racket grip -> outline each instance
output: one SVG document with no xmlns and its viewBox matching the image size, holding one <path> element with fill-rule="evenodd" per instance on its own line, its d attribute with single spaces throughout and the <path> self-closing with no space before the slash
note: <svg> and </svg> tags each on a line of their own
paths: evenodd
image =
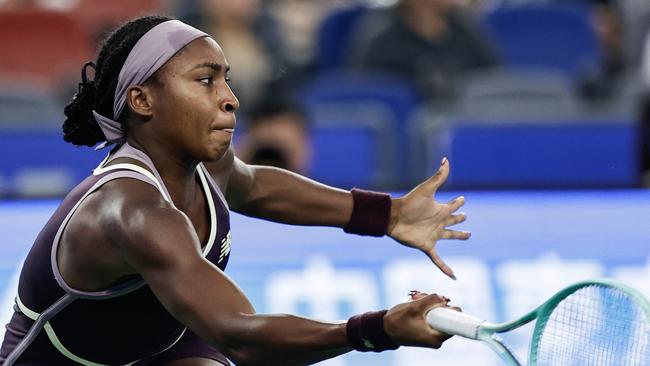
<svg viewBox="0 0 650 366">
<path fill-rule="evenodd" d="M 479 333 L 479 328 L 485 320 L 457 311 L 446 308 L 438 307 L 428 312 L 426 316 L 427 323 L 433 328 L 448 334 L 459 335 L 471 339 L 478 339 Z"/>
</svg>

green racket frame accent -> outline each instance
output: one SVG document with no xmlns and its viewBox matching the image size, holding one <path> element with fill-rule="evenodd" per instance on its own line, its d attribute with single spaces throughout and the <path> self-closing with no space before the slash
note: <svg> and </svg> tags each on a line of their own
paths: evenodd
<svg viewBox="0 0 650 366">
<path fill-rule="evenodd" d="M 551 314 L 554 309 L 561 301 L 582 288 L 593 286 L 607 287 L 617 289 L 629 295 L 645 313 L 650 322 L 650 302 L 638 291 L 628 286 L 616 281 L 609 279 L 593 279 L 576 283 L 565 288 L 558 292 L 548 300 L 531 312 L 516 320 L 504 323 L 493 323 L 485 322 L 479 326 L 477 339 L 486 342 L 509 366 L 522 366 L 515 356 L 496 334 L 506 332 L 524 325 L 537 318 L 530 345 L 529 360 L 529 366 L 536 366 L 537 352 L 536 344 L 540 341 L 542 333 Z"/>
</svg>

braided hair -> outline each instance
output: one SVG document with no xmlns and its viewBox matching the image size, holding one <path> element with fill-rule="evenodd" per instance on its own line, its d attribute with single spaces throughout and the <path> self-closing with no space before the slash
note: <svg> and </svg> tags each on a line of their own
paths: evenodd
<svg viewBox="0 0 650 366">
<path fill-rule="evenodd" d="M 82 68 L 81 82 L 78 91 L 64 109 L 66 119 L 63 124 L 64 140 L 78 146 L 92 146 L 106 139 L 101 129 L 93 117 L 92 110 L 96 110 L 99 114 L 112 117 L 113 111 L 114 95 L 120 71 L 133 47 L 142 36 L 155 26 L 172 19 L 164 16 L 147 16 L 132 20 L 110 33 L 102 43 L 96 62 L 87 62 Z M 93 80 L 88 80 L 87 71 L 89 67 L 95 69 L 95 75 Z M 119 121 L 123 126 L 123 130 L 127 131 L 123 116 Z"/>
</svg>

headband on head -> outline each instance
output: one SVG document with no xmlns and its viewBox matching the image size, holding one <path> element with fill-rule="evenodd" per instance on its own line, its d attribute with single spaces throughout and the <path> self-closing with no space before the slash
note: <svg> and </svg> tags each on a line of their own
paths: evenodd
<svg viewBox="0 0 650 366">
<path fill-rule="evenodd" d="M 209 36 L 208 34 L 178 20 L 170 20 L 156 25 L 139 39 L 129 54 L 119 74 L 114 96 L 113 114 L 112 119 L 101 115 L 93 109 L 93 114 L 102 131 L 106 137 L 107 141 L 99 145 L 96 149 L 100 149 L 111 144 L 121 142 L 124 138 L 124 133 L 121 124 L 117 121 L 126 106 L 126 90 L 133 85 L 140 85 L 144 82 L 159 69 L 182 48 L 197 38 Z"/>
</svg>

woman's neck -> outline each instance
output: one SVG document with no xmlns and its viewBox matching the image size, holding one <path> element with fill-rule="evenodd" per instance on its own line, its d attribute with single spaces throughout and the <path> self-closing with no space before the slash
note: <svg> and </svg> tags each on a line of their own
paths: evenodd
<svg viewBox="0 0 650 366">
<path fill-rule="evenodd" d="M 133 147 L 144 152 L 152 161 L 170 195 L 175 206 L 182 211 L 187 207 L 191 205 L 196 195 L 197 186 L 196 179 L 196 169 L 199 162 L 193 162 L 182 159 L 179 155 L 165 149 L 162 145 L 150 144 L 142 144 L 133 138 L 129 138 L 128 143 Z"/>
</svg>

